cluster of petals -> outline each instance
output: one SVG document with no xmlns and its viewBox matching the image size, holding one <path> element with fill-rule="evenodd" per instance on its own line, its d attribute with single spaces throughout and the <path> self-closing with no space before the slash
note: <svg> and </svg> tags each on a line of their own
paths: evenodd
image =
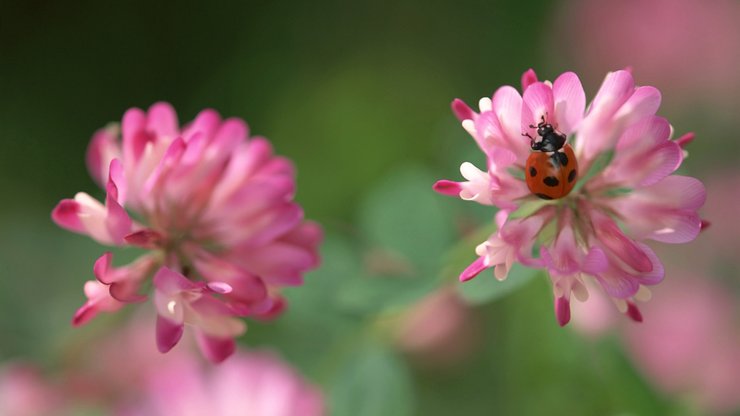
<svg viewBox="0 0 740 416">
<path fill-rule="evenodd" d="M 222 361 L 234 351 L 234 338 L 247 328 L 238 317 L 269 318 L 279 313 L 286 305 L 280 294 L 280 287 L 302 284 L 303 274 L 319 264 L 318 247 L 323 233 L 317 224 L 304 220 L 302 208 L 293 201 L 295 190 L 295 172 L 291 161 L 274 155 L 268 140 L 260 137 L 250 137 L 247 125 L 239 118 L 222 119 L 214 110 L 204 110 L 190 123 L 180 128 L 174 109 L 168 103 L 156 103 L 146 111 L 135 108 L 126 111 L 120 126 L 112 125 L 95 132 L 87 152 L 87 166 L 92 176 L 106 192 L 103 204 L 84 192 L 62 201 L 53 210 L 52 219 L 63 228 L 89 236 L 102 244 L 112 246 L 132 246 L 145 249 L 146 253 L 128 265 L 114 267 L 112 252 L 106 252 L 94 263 L 95 279 L 85 284 L 86 303 L 75 314 L 73 323 L 79 325 L 88 321 L 101 311 L 114 311 L 129 303 L 143 302 L 148 298 L 146 289 L 153 285 L 157 314 L 157 343 L 162 353 L 171 349 L 182 336 L 185 323 L 192 326 L 203 353 L 212 361 Z"/>
<path fill-rule="evenodd" d="M 695 178 L 674 174 L 687 154 L 683 147 L 694 138 L 690 133 L 673 140 L 673 129 L 666 119 L 656 115 L 661 99 L 660 91 L 650 86 L 636 86 L 630 70 L 609 72 L 589 107 L 579 78 L 572 72 L 563 73 L 554 82 L 538 80 L 532 69 L 522 75 L 522 95 L 512 86 L 502 86 L 489 98 L 481 98 L 478 113 L 460 100 L 453 101 L 451 108 L 486 156 L 487 165 L 484 171 L 465 161 L 460 169 L 465 181 L 440 180 L 433 186 L 437 192 L 500 208 L 496 218 L 498 230 L 475 249 L 478 257 L 460 276 L 461 281 L 469 280 L 486 268 L 494 268 L 496 279 L 505 279 L 514 262 L 547 270 L 553 284 L 556 317 L 561 326 L 569 322 L 571 295 L 582 301 L 589 297 L 585 279 L 594 279 L 621 311 L 637 321 L 643 320 L 634 301 L 649 297 L 647 286 L 658 284 L 664 277 L 663 265 L 645 241 L 652 240 L 667 243 L 687 243 L 698 235 L 703 223 L 697 212 L 707 198 L 704 186 Z M 566 136 L 575 153 L 579 167 L 576 187 L 568 196 L 546 202 L 532 194 L 524 179 L 527 159 L 531 152 L 529 136 L 537 138 L 536 126 L 542 119 Z"/>
</svg>

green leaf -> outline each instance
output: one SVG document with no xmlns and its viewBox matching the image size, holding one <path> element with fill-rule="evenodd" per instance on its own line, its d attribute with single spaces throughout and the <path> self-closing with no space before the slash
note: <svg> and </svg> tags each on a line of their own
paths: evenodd
<svg viewBox="0 0 740 416">
<path fill-rule="evenodd" d="M 341 286 L 337 294 L 337 301 L 344 310 L 356 313 L 371 313 L 384 310 L 400 308 L 413 303 L 434 290 L 439 284 L 439 280 L 432 276 L 428 278 L 416 277 L 389 277 L 364 275 L 349 280 Z"/>
<path fill-rule="evenodd" d="M 337 301 L 343 309 L 355 313 L 370 313 L 389 308 L 402 307 L 419 299 L 439 286 L 439 272 L 443 255 L 453 240 L 453 221 L 449 201 L 434 193 L 431 188 L 435 178 L 427 171 L 418 167 L 406 167 L 392 175 L 368 194 L 359 212 L 359 227 L 365 248 L 361 256 L 356 256 L 355 268 L 344 277 L 335 290 Z"/>
<path fill-rule="evenodd" d="M 340 371 L 331 384 L 329 392 L 331 414 L 335 416 L 403 416 L 413 414 L 414 400 L 412 381 L 404 362 L 389 349 L 376 344 L 370 343 L 357 351 Z"/>
<path fill-rule="evenodd" d="M 362 235 L 372 247 L 379 247 L 394 254 L 408 262 L 418 274 L 434 275 L 439 266 L 439 259 L 453 239 L 454 232 L 448 201 L 431 190 L 435 177 L 420 167 L 407 167 L 390 176 L 378 187 L 368 194 L 360 209 L 358 222 Z"/>
<path fill-rule="evenodd" d="M 522 287 L 528 283 L 538 274 L 537 270 L 528 268 L 519 264 L 514 264 L 506 279 L 502 281 L 498 281 L 491 272 L 483 272 L 475 278 L 459 285 L 458 289 L 463 298 L 468 302 L 472 304 L 480 304 L 493 301 L 511 293 Z"/>
</svg>

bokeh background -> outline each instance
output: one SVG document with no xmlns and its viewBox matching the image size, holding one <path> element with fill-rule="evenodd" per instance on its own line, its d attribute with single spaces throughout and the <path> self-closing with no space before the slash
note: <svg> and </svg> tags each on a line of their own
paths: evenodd
<svg viewBox="0 0 740 416">
<path fill-rule="evenodd" d="M 247 348 L 270 348 L 322 390 L 333 415 L 412 415 L 567 414 L 571 415 L 740 414 L 740 220 L 740 151 L 737 116 L 740 105 L 740 3 L 730 0 L 522 1 L 471 1 L 157 2 L 136 0 L 111 4 L 100 2 L 3 1 L 0 10 L 0 361 L 31 362 L 44 374 L 66 373 L 127 317 L 103 317 L 87 327 L 73 330 L 68 320 L 84 298 L 81 288 L 102 248 L 86 238 L 55 228 L 48 215 L 57 201 L 82 190 L 100 196 L 86 170 L 83 156 L 91 134 L 133 106 L 146 107 L 159 100 L 171 101 L 184 123 L 205 107 L 248 120 L 252 133 L 267 136 L 280 154 L 293 158 L 298 168 L 298 202 L 327 229 L 323 266 L 308 276 L 306 285 L 287 292 L 292 307 L 276 322 L 251 324 L 241 343 Z M 456 178 L 463 159 L 481 165 L 482 157 L 450 111 L 449 102 L 457 96 L 472 104 L 505 83 L 518 86 L 520 74 L 531 66 L 545 80 L 571 69 L 580 75 L 590 98 L 607 71 L 630 66 L 639 84 L 657 86 L 664 95 L 660 114 L 669 118 L 678 135 L 694 130 L 696 137 L 682 170 L 705 181 L 710 192 L 703 214 L 713 225 L 687 247 L 660 247 L 668 275 L 644 309 L 645 323 L 639 326 L 613 315 L 599 304 L 574 311 L 574 323 L 562 330 L 555 322 L 549 285 L 544 276 L 520 268 L 502 285 L 482 276 L 460 289 L 454 275 L 473 258 L 477 229 L 489 227 L 494 212 L 433 194 L 430 187 L 437 178 Z M 89 414 L 107 414 L 105 400 L 90 397 Z"/>
</svg>

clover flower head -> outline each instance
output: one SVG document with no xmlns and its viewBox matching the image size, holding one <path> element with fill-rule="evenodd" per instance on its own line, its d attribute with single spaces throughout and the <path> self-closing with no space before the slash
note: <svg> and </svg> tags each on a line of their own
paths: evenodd
<svg viewBox="0 0 740 416">
<path fill-rule="evenodd" d="M 52 212 L 52 219 L 63 228 L 86 235 L 105 245 L 139 247 L 148 251 L 132 263 L 121 267 L 113 267 L 113 253 L 107 252 L 96 261 L 93 270 L 96 279 L 85 284 L 87 301 L 77 312 L 73 320 L 76 325 L 85 323 L 101 311 L 116 311 L 126 304 L 146 301 L 145 288 L 153 284 L 158 315 L 157 338 L 159 349 L 165 353 L 178 342 L 185 324 L 193 326 L 204 354 L 213 361 L 221 361 L 234 351 L 233 338 L 247 329 L 237 317 L 269 318 L 276 315 L 286 306 L 279 288 L 302 284 L 303 274 L 318 265 L 318 246 L 323 236 L 319 225 L 304 220 L 302 208 L 293 201 L 295 190 L 295 173 L 291 161 L 275 155 L 268 141 L 261 137 L 250 137 L 245 121 L 235 118 L 223 120 L 214 110 L 204 110 L 190 123 L 180 128 L 174 109 L 168 103 L 156 103 L 145 112 L 137 108 L 127 110 L 120 125 L 111 125 L 95 133 L 87 150 L 87 165 L 92 177 L 107 191 L 103 204 L 84 192 L 61 201 Z"/>
<path fill-rule="evenodd" d="M 460 100 L 453 101 L 452 110 L 486 156 L 486 170 L 481 170 L 466 161 L 461 167 L 464 182 L 441 180 L 433 186 L 437 192 L 498 207 L 498 231 L 476 248 L 477 259 L 459 276 L 462 281 L 470 280 L 486 268 L 494 268 L 496 278 L 505 279 L 514 262 L 547 270 L 553 284 L 555 312 L 560 326 L 569 322 L 571 296 L 582 301 L 589 297 L 585 280 L 594 279 L 620 310 L 636 321 L 643 320 L 635 301 L 649 298 L 648 286 L 658 284 L 665 277 L 661 262 L 645 240 L 669 243 L 685 243 L 695 239 L 704 224 L 697 213 L 707 197 L 704 187 L 696 178 L 674 174 L 686 156 L 683 147 L 693 139 L 692 133 L 673 139 L 673 128 L 666 119 L 656 115 L 661 99 L 660 91 L 650 86 L 636 86 L 630 70 L 609 72 L 587 109 L 584 90 L 576 74 L 567 71 L 552 82 L 540 82 L 532 69 L 522 76 L 522 95 L 512 86 L 501 87 L 489 98 L 481 98 L 478 113 Z"/>
</svg>

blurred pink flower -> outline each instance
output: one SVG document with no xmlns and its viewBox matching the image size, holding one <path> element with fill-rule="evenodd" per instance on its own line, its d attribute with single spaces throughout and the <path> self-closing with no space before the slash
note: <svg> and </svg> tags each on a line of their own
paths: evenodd
<svg viewBox="0 0 740 416">
<path fill-rule="evenodd" d="M 637 367 L 657 386 L 668 393 L 681 393 L 691 395 L 704 408 L 717 412 L 726 412 L 740 408 L 740 328 L 740 303 L 724 288 L 706 276 L 677 276 L 655 293 L 655 299 L 644 309 L 651 317 L 644 325 L 625 327 L 627 346 Z"/>
<path fill-rule="evenodd" d="M 120 414 L 128 416 L 147 416 L 166 415 L 191 416 L 211 415 L 216 416 L 239 415 L 272 416 L 320 416 L 325 414 L 323 398 L 319 390 L 308 384 L 291 368 L 271 354 L 265 352 L 237 353 L 233 358 L 219 366 L 206 369 L 191 360 L 186 360 L 159 368 L 152 376 L 145 387 L 145 397 Z"/>
<path fill-rule="evenodd" d="M 565 35 L 552 44 L 560 55 L 575 51 L 570 58 L 587 73 L 598 75 L 606 68 L 631 66 L 643 76 L 664 90 L 672 103 L 694 110 L 698 99 L 711 106 L 712 112 L 732 111 L 733 107 L 726 104 L 739 102 L 740 85 L 737 81 L 737 69 L 740 65 L 740 27 L 737 23 L 740 19 L 740 4 L 733 0 L 624 0 L 620 1 L 598 0 L 572 0 L 563 4 L 559 17 L 551 20 L 559 23 L 557 32 Z M 726 105 L 717 105 L 718 100 Z"/>
<path fill-rule="evenodd" d="M 471 307 L 462 300 L 455 290 L 448 288 L 443 288 L 417 302 L 403 317 L 397 331 L 397 342 L 400 348 L 424 364 L 432 366 L 453 364 L 464 358 L 469 356 L 471 351 L 475 346 L 477 335 L 475 314 Z"/>
<path fill-rule="evenodd" d="M 582 301 L 588 297 L 584 279 L 595 279 L 622 312 L 638 322 L 643 318 L 633 300 L 648 292 L 645 286 L 655 285 L 663 279 L 663 264 L 643 240 L 677 243 L 689 242 L 698 235 L 702 223 L 696 210 L 704 204 L 706 193 L 701 182 L 692 177 L 672 175 L 683 161 L 682 145 L 689 141 L 685 138 L 671 139 L 673 131 L 667 120 L 655 115 L 661 100 L 659 90 L 648 86 L 636 86 L 631 73 L 623 70 L 609 73 L 587 110 L 585 94 L 578 77 L 570 72 L 562 74 L 553 82 L 538 82 L 534 71 L 529 70 L 522 77 L 523 96 L 512 86 L 500 87 L 492 97 L 480 99 L 478 114 L 460 100 L 452 102 L 452 109 L 487 157 L 487 168 L 484 172 L 467 162 L 460 167 L 466 182 L 440 181 L 434 185 L 438 192 L 501 208 L 496 218 L 500 230 L 476 248 L 477 258 L 460 276 L 461 281 L 468 281 L 487 268 L 494 268 L 496 278 L 503 280 L 514 262 L 547 270 L 553 283 L 556 317 L 561 326 L 570 320 L 570 294 Z M 524 179 L 527 175 L 535 176 L 537 172 L 525 168 L 528 157 L 542 141 L 541 126 L 546 123 L 565 136 L 574 148 L 578 169 L 567 181 L 578 181 L 571 193 L 554 200 L 543 200 L 533 195 Z M 576 164 L 566 159 L 558 165 Z"/>
<path fill-rule="evenodd" d="M 54 386 L 49 383 L 31 366 L 18 364 L 6 364 L 0 371 L 0 414 L 7 416 L 45 416 L 53 414 L 63 414 L 61 407 L 64 397 Z"/>
<path fill-rule="evenodd" d="M 195 352 L 194 344 L 186 341 L 182 347 L 162 357 L 150 336 L 155 323 L 151 315 L 139 312 L 121 329 L 96 341 L 73 345 L 60 363 L 62 367 L 54 374 L 45 374 L 30 364 L 10 364 L 0 367 L 0 416 L 36 416 L 94 414 L 107 414 L 123 416 L 146 415 L 197 415 L 314 416 L 325 415 L 324 398 L 320 390 L 306 382 L 293 368 L 270 352 L 237 352 L 234 357 L 218 366 L 207 365 Z"/>
<path fill-rule="evenodd" d="M 100 312 L 117 310 L 127 303 L 144 301 L 147 297 L 140 293 L 142 286 L 156 274 L 154 281 L 158 314 L 157 340 L 161 351 L 166 352 L 176 344 L 185 324 L 194 325 L 205 355 L 215 362 L 225 359 L 234 349 L 233 338 L 245 331 L 244 324 L 234 320 L 233 316 L 271 317 L 283 309 L 285 303 L 279 293 L 281 286 L 301 285 L 303 273 L 317 266 L 319 261 L 317 249 L 323 234 L 317 224 L 303 220 L 303 210 L 293 200 L 295 189 L 294 169 L 289 160 L 274 155 L 266 139 L 258 137 L 249 138 L 246 123 L 236 118 L 224 120 L 213 110 L 203 110 L 191 123 L 180 129 L 176 114 L 168 103 L 156 103 L 146 112 L 136 108 L 130 109 L 123 117 L 120 141 L 117 126 L 110 126 L 96 132 L 88 149 L 87 164 L 92 176 L 107 191 L 104 205 L 84 192 L 60 202 L 52 213 L 53 220 L 63 228 L 89 236 L 105 245 L 142 247 L 150 251 L 128 266 L 113 267 L 112 253 L 104 253 L 94 264 L 95 281 L 86 283 L 85 290 L 88 300 L 78 311 L 73 320 L 74 325 L 83 324 Z"/>
</svg>

